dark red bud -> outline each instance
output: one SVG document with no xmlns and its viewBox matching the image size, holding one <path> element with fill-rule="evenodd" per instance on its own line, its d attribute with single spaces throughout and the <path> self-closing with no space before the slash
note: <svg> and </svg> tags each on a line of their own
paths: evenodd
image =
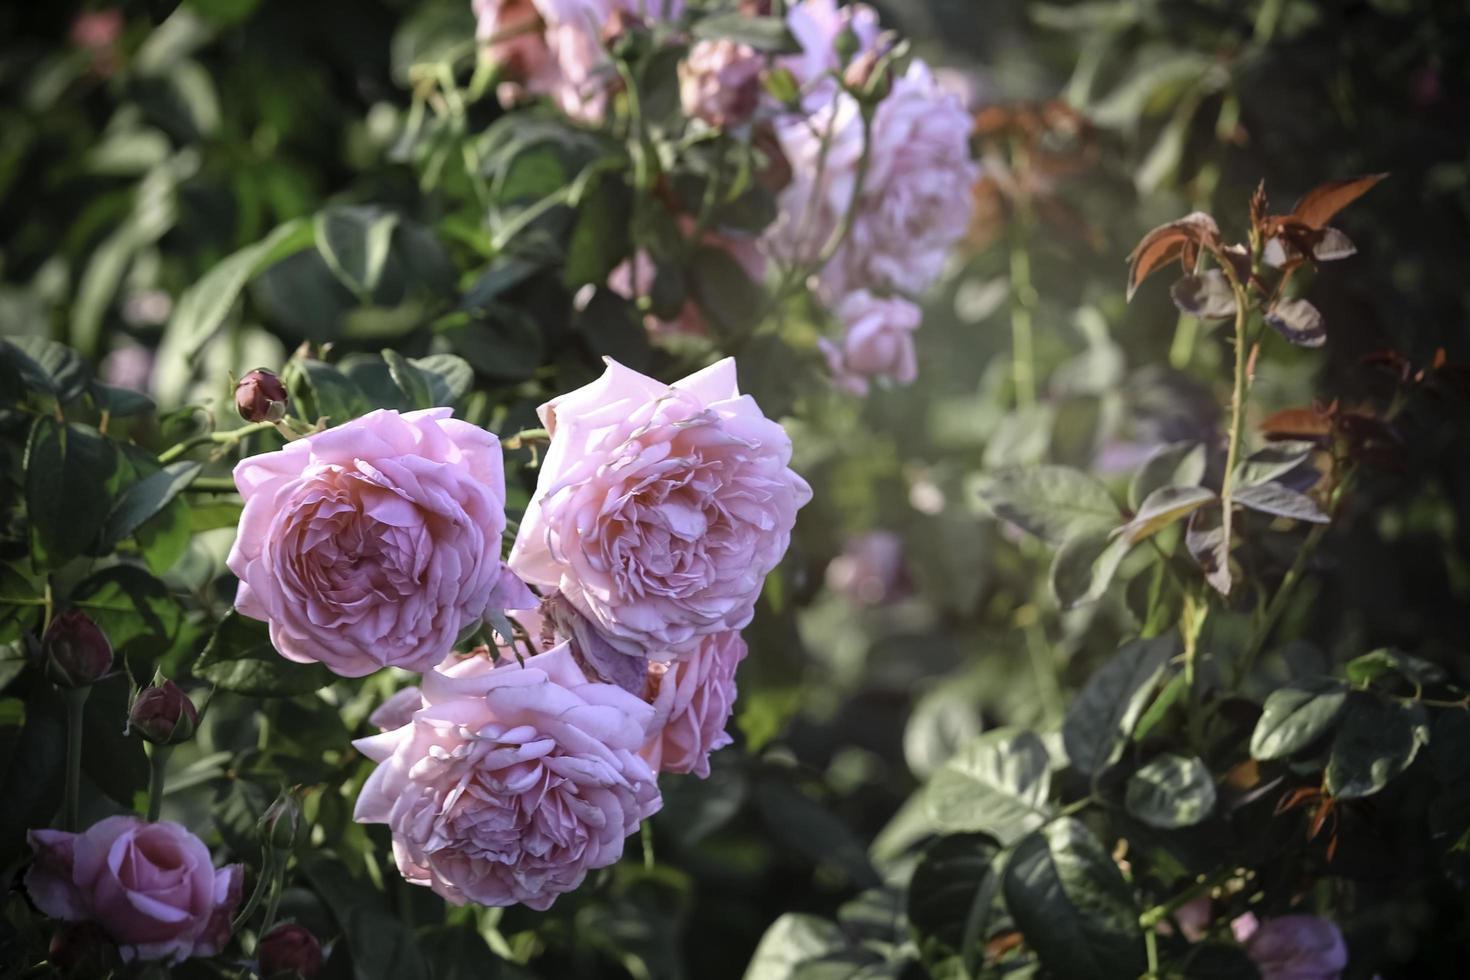
<svg viewBox="0 0 1470 980">
<path fill-rule="evenodd" d="M 78 977 L 95 977 L 106 976 L 122 965 L 117 948 L 97 923 L 85 921 L 62 925 L 54 935 L 49 948 L 48 961 L 64 975 Z"/>
<path fill-rule="evenodd" d="M 250 422 L 278 421 L 285 417 L 288 400 L 288 395 L 282 380 L 272 372 L 262 369 L 256 369 L 246 374 L 237 384 L 235 392 L 236 407 L 241 417 Z"/>
<path fill-rule="evenodd" d="M 261 976 L 266 978 L 295 976 L 307 980 L 313 980 L 321 970 L 323 959 L 321 945 L 315 936 L 307 929 L 295 923 L 282 923 L 274 928 L 259 941 L 256 952 Z"/>
<path fill-rule="evenodd" d="M 133 703 L 129 716 L 130 726 L 148 741 L 164 745 L 181 743 L 191 738 L 198 724 L 198 712 L 189 697 L 172 680 L 165 680 L 162 684 L 142 690 Z"/>
<path fill-rule="evenodd" d="M 105 633 L 81 610 L 70 610 L 59 614 L 53 619 L 45 633 L 42 644 L 47 673 L 54 682 L 62 687 L 75 688 L 88 686 L 103 677 L 112 669 L 113 652 Z"/>
</svg>

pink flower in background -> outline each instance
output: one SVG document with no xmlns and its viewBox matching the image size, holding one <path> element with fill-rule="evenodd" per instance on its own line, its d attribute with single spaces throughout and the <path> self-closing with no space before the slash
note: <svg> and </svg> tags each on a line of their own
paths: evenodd
<svg viewBox="0 0 1470 980">
<path fill-rule="evenodd" d="M 179 961 L 194 956 L 212 956 L 222 949 L 231 936 L 231 917 L 240 899 L 243 873 L 239 863 L 216 870 L 206 845 L 182 826 L 171 822 L 148 822 L 131 815 L 108 817 L 79 834 L 50 830 L 32 830 L 28 837 L 37 856 L 24 881 L 33 901 L 45 914 L 64 921 L 94 921 L 117 944 L 124 959 Z"/>
<path fill-rule="evenodd" d="M 550 907 L 557 896 L 578 887 L 589 871 L 614 863 L 622 854 L 625 838 L 662 805 L 653 771 L 637 754 L 646 739 L 655 708 L 614 685 L 587 682 L 565 643 L 520 664 L 510 662 L 497 667 L 484 655 L 452 660 L 424 676 L 423 706 L 406 726 L 353 743 L 378 765 L 358 796 L 356 821 L 387 824 L 393 830 L 394 856 L 401 874 L 411 883 L 427 886 L 450 902 L 504 906 L 520 902 L 540 911 Z"/>
<path fill-rule="evenodd" d="M 461 631 L 481 618 L 500 584 L 505 492 L 501 450 L 495 435 L 450 416 L 450 409 L 440 408 L 403 414 L 385 409 L 291 443 L 279 451 L 245 458 L 233 473 L 245 505 L 227 565 L 241 580 L 235 604 L 242 614 L 269 622 L 273 646 L 289 660 L 322 663 L 341 676 L 363 676 L 387 665 L 426 672 L 448 654 Z"/>
<path fill-rule="evenodd" d="M 783 57 L 779 63 L 793 74 L 803 92 L 803 104 L 810 112 L 829 102 L 837 90 L 836 76 L 844 67 L 838 51 L 838 38 L 848 31 L 856 42 L 853 58 L 876 48 L 880 29 L 878 16 L 874 8 L 864 3 L 838 4 L 837 0 L 803 0 L 788 7 L 786 25 L 802 48 L 801 53 Z"/>
<path fill-rule="evenodd" d="M 749 650 L 738 632 L 732 631 L 706 637 L 687 659 L 670 664 L 651 662 L 648 666 L 648 698 L 655 708 L 653 734 L 639 753 L 656 772 L 691 773 L 706 779 L 709 774 L 709 754 L 732 743 L 725 729 L 732 713 L 737 693 L 735 681 L 736 669 Z"/>
<path fill-rule="evenodd" d="M 150 387 L 154 363 L 154 353 L 144 345 L 129 341 L 114 348 L 102 360 L 99 373 L 104 382 L 113 386 L 147 393 Z"/>
<path fill-rule="evenodd" d="M 890 531 L 880 530 L 857 535 L 849 539 L 842 553 L 829 563 L 825 578 L 827 586 L 856 604 L 871 606 L 889 602 L 908 590 L 908 580 L 903 541 L 898 535 Z"/>
<path fill-rule="evenodd" d="M 1232 921 L 1232 931 L 1260 972 L 1262 980 L 1337 980 L 1349 962 L 1347 948 L 1339 927 L 1328 920 L 1309 915 L 1289 915 L 1259 921 L 1253 913 L 1247 913 Z"/>
<path fill-rule="evenodd" d="M 864 289 L 845 295 L 834 311 L 845 327 L 839 344 L 822 337 L 819 343 L 836 385 L 844 391 L 861 396 L 868 394 L 871 379 L 883 378 L 901 384 L 911 384 L 918 375 L 912 334 L 920 326 L 921 312 L 915 304 L 901 297 L 878 297 Z"/>
<path fill-rule="evenodd" d="M 720 128 L 741 125 L 752 117 L 762 98 L 761 74 L 765 60 L 752 48 L 734 41 L 721 39 L 697 41 L 679 66 L 681 104 L 685 114 Z"/>
<path fill-rule="evenodd" d="M 810 486 L 789 468 L 791 441 L 780 425 L 766 418 L 752 399 L 738 392 L 734 359 L 725 359 L 670 386 L 609 360 L 600 380 L 542 405 L 538 413 L 551 435 L 534 495 L 509 556 L 509 566 L 530 584 L 558 589 L 615 648 L 627 654 L 667 661 L 691 652 L 704 636 L 742 628 L 749 622 L 765 577 L 785 555 L 797 510 L 812 498 Z"/>
</svg>

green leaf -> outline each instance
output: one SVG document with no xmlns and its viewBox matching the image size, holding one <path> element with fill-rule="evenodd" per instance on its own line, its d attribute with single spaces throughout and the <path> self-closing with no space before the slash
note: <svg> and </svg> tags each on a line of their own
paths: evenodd
<svg viewBox="0 0 1470 980">
<path fill-rule="evenodd" d="M 44 685 L 31 693 L 25 706 L 24 723 L 15 741 L 6 740 L 13 748 L 0 765 L 0 796 L 5 802 L 0 808 L 0 866 L 12 867 L 29 851 L 25 837 L 28 829 L 49 826 L 61 804 L 64 790 L 66 731 L 65 713 L 60 697 L 50 685 Z"/>
<path fill-rule="evenodd" d="M 295 409 L 308 419 L 326 418 L 331 425 L 338 425 L 372 411 L 374 407 L 362 389 L 351 379 L 336 367 L 314 359 L 301 359 L 290 362 L 284 374 Z"/>
<path fill-rule="evenodd" d="M 381 354 L 388 367 L 391 377 L 411 406 L 416 409 L 433 407 L 432 394 L 427 377 L 421 372 L 405 357 L 391 349 L 384 349 Z"/>
<path fill-rule="evenodd" d="M 998 517 L 1016 524 L 1025 530 L 1052 543 L 1060 543 L 1073 536 L 1091 531 L 1108 531 L 1117 525 L 1121 515 L 1108 489 L 1093 477 L 1077 469 L 1054 464 L 1011 468 L 988 474 L 980 480 L 978 490 L 982 499 Z"/>
<path fill-rule="evenodd" d="M 1096 775 L 1119 759 L 1144 708 L 1167 662 L 1178 650 L 1177 638 L 1171 633 L 1146 640 L 1134 640 L 1124 644 L 1114 656 L 1088 679 L 1068 710 L 1062 730 L 1064 744 L 1072 766 L 1083 774 Z"/>
<path fill-rule="evenodd" d="M 455 355 L 444 353 L 410 360 L 410 364 L 420 372 L 428 388 L 430 400 L 430 407 L 453 406 L 468 394 L 473 384 L 474 372 L 467 361 Z"/>
<path fill-rule="evenodd" d="M 164 584 L 142 569 L 131 565 L 117 565 L 98 572 L 77 585 L 69 597 L 70 603 L 86 612 L 107 635 L 117 655 L 123 657 L 135 681 L 142 683 L 151 678 L 153 664 L 187 639 L 183 611 Z"/>
<path fill-rule="evenodd" d="M 920 778 L 930 777 L 963 746 L 982 733 L 978 685 L 961 681 L 947 681 L 941 683 L 920 697 L 909 716 L 904 728 L 903 743 L 904 757 L 911 771 Z"/>
<path fill-rule="evenodd" d="M 910 881 L 907 898 L 907 912 L 910 923 L 927 942 L 962 955 L 968 963 L 983 959 L 983 948 L 991 906 L 999 891 L 1000 880 L 995 867 L 1000 850 L 994 840 L 983 834 L 959 834 L 939 838 L 925 849 Z"/>
<path fill-rule="evenodd" d="M 1205 447 L 1202 443 L 1185 441 L 1167 444 L 1155 449 L 1137 471 L 1130 483 L 1128 495 L 1129 507 L 1136 511 L 1153 491 L 1170 485 L 1187 486 L 1198 485 L 1205 475 L 1206 467 Z"/>
<path fill-rule="evenodd" d="M 530 316 L 517 309 L 501 308 L 481 319 L 445 329 L 443 334 L 455 351 L 466 359 L 479 373 L 496 380 L 518 381 L 531 377 L 543 359 L 545 341 L 541 326 Z"/>
<path fill-rule="evenodd" d="M 43 595 L 42 585 L 18 567 L 8 564 L 0 564 L 0 644 L 8 643 L 18 639 L 39 616 L 42 608 L 39 602 Z"/>
<path fill-rule="evenodd" d="M 285 659 L 272 646 L 265 624 L 245 617 L 232 610 L 220 622 L 198 661 L 193 665 L 193 673 L 223 689 L 251 697 L 280 697 L 312 693 L 332 682 L 334 676 L 321 664 L 299 664 Z"/>
<path fill-rule="evenodd" d="M 743 980 L 791 980 L 800 966 L 845 948 L 847 944 L 843 933 L 836 923 L 815 915 L 791 912 L 783 914 L 773 922 L 762 937 L 745 971 Z"/>
<path fill-rule="evenodd" d="M 6 340 L 24 359 L 18 359 L 24 380 L 30 385 L 41 387 L 62 403 L 68 403 L 81 396 L 86 390 L 90 380 L 90 372 L 84 359 L 78 352 L 61 343 L 37 336 L 15 336 Z"/>
<path fill-rule="evenodd" d="M 801 46 L 782 18 L 771 16 L 752 16 L 737 12 L 731 12 L 705 17 L 696 22 L 693 28 L 693 35 L 699 39 L 735 41 L 761 52 L 775 54 L 794 54 L 802 52 Z"/>
<path fill-rule="evenodd" d="M 90 386 L 93 399 L 100 411 L 106 411 L 112 418 L 123 418 L 155 411 L 155 403 L 148 395 L 134 390 L 93 381 Z"/>
<path fill-rule="evenodd" d="M 1162 829 L 1175 829 L 1194 825 L 1207 818 L 1216 803 L 1216 787 L 1209 771 L 1198 757 L 1168 753 L 1157 757 L 1138 770 L 1130 777 L 1125 794 L 1125 805 L 1130 814 L 1151 826 Z"/>
<path fill-rule="evenodd" d="M 1045 746 L 1034 732 L 1001 729 L 983 734 L 971 742 L 938 770 L 925 789 L 928 812 L 937 827 L 944 832 L 987 832 L 1004 844 L 1010 844 L 1040 826 L 1049 817 L 1050 765 Z"/>
<path fill-rule="evenodd" d="M 162 510 L 145 521 L 133 535 L 148 568 L 155 573 L 161 575 L 168 571 L 183 555 L 188 549 L 191 536 L 189 507 L 181 497 L 175 497 L 166 504 Z"/>
<path fill-rule="evenodd" d="M 709 322 L 716 328 L 719 336 L 727 340 L 742 338 L 758 323 L 766 307 L 766 296 L 761 286 L 753 282 L 740 263 L 725 250 L 713 247 L 700 247 L 694 253 L 689 268 L 689 285 L 691 293 Z"/>
<path fill-rule="evenodd" d="M 147 520 L 160 512 L 188 486 L 203 469 L 203 464 L 193 461 L 183 461 L 170 464 L 127 488 L 116 501 L 102 531 L 102 548 L 109 549 L 116 543 L 130 536 Z"/>
<path fill-rule="evenodd" d="M 574 290 L 588 283 L 602 284 L 609 274 L 630 252 L 629 228 L 632 211 L 631 194 L 626 184 L 615 175 L 597 177 L 577 208 L 577 215 L 568 239 L 563 281 L 568 288 Z"/>
<path fill-rule="evenodd" d="M 1296 470 L 1308 462 L 1319 447 L 1315 443 L 1303 441 L 1283 441 L 1265 447 L 1249 456 L 1239 467 L 1238 479 L 1241 486 L 1269 483 Z"/>
<path fill-rule="evenodd" d="M 1266 700 L 1262 714 L 1252 734 L 1250 748 L 1252 757 L 1259 760 L 1279 759 L 1303 750 L 1325 735 L 1337 721 L 1346 703 L 1348 689 L 1334 678 L 1318 677 L 1298 681 L 1285 688 L 1272 692 Z"/>
<path fill-rule="evenodd" d="M 137 793 L 147 790 L 150 772 L 141 737 L 125 735 L 133 687 L 126 676 L 114 675 L 93 685 L 85 706 L 82 763 L 83 771 L 103 793 L 124 807 L 131 810 Z"/>
<path fill-rule="evenodd" d="M 227 500 L 196 501 L 189 506 L 189 526 L 192 533 L 237 526 L 244 507 L 239 501 Z"/>
<path fill-rule="evenodd" d="M 1358 657 L 1349 662 L 1345 669 L 1348 679 L 1356 685 L 1365 686 L 1389 673 L 1395 673 L 1422 687 L 1444 682 L 1446 678 L 1445 670 L 1434 663 L 1387 648 L 1373 651 Z"/>
<path fill-rule="evenodd" d="M 1133 518 L 1121 528 L 1121 536 L 1131 543 L 1136 543 L 1149 537 L 1166 527 L 1182 519 L 1201 507 L 1218 500 L 1214 490 L 1199 486 L 1165 486 L 1152 491 L 1143 502 Z"/>
<path fill-rule="evenodd" d="M 373 294 L 381 280 L 399 219 L 397 215 L 374 206 L 351 205 L 329 207 L 316 214 L 313 225 L 316 247 L 334 275 L 365 304 L 373 304 Z"/>
<path fill-rule="evenodd" d="M 1359 798 L 1377 793 L 1411 764 L 1422 746 L 1428 743 L 1430 735 L 1427 715 L 1423 706 L 1364 697 L 1352 700 L 1345 718 L 1334 739 L 1325 776 L 1325 786 L 1332 796 L 1342 799 Z"/>
<path fill-rule="evenodd" d="M 1068 538 L 1055 553 L 1050 570 L 1050 582 L 1053 594 L 1063 609 L 1070 609 L 1084 603 L 1096 601 L 1102 597 L 1124 559 L 1132 548 L 1132 542 L 1123 536 L 1096 531 L 1091 531 Z"/>
<path fill-rule="evenodd" d="M 760 781 L 755 790 L 755 802 L 771 836 L 812 861 L 836 869 L 859 886 L 877 886 L 880 881 L 869 860 L 863 843 L 837 815 L 797 787 L 779 778 Z"/>
<path fill-rule="evenodd" d="M 56 567 L 93 548 L 110 507 L 107 485 L 119 465 L 115 446 L 94 428 L 76 423 L 62 423 L 49 416 L 38 417 L 31 430 L 25 458 L 26 502 L 31 532 L 32 563 L 38 568 Z"/>
<path fill-rule="evenodd" d="M 1276 483 L 1263 483 L 1250 486 L 1239 487 L 1233 494 L 1233 500 L 1241 506 L 1264 513 L 1315 523 L 1330 524 L 1330 518 L 1312 498 Z"/>
<path fill-rule="evenodd" d="M 357 907 L 351 910 L 343 924 L 351 951 L 356 977 L 360 980 L 430 980 L 429 968 L 411 933 L 399 917 L 373 908 Z"/>
<path fill-rule="evenodd" d="M 456 925 L 439 925 L 420 928 L 415 935 L 416 944 L 425 954 L 430 975 L 435 980 L 498 980 L 511 977 L 528 976 L 515 965 L 496 956 L 490 949 L 485 940 L 470 921 Z"/>
<path fill-rule="evenodd" d="M 1133 894 L 1107 851 L 1083 824 L 1072 818 L 1062 818 L 1020 842 L 1005 869 L 1002 881 L 1007 907 L 1026 940 L 1051 974 L 1071 980 L 1110 980 L 1138 976 L 1145 968 L 1144 946 Z"/>
</svg>

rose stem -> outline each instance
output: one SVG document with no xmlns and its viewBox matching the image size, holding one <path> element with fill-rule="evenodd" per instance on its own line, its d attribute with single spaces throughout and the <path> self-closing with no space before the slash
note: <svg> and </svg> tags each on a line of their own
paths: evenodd
<svg viewBox="0 0 1470 980">
<path fill-rule="evenodd" d="M 67 725 L 67 748 L 64 817 L 64 830 L 75 833 L 79 828 L 79 792 L 84 706 L 91 689 L 89 685 L 64 690 L 63 695 L 66 703 Z"/>
<path fill-rule="evenodd" d="M 150 755 L 150 775 L 147 820 L 151 822 L 157 821 L 160 815 L 165 785 L 167 762 L 173 747 L 165 745 L 152 745 Z"/>
</svg>

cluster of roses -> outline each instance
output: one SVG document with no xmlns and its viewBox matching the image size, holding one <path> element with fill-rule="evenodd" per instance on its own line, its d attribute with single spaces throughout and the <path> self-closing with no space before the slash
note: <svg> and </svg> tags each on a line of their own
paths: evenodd
<svg viewBox="0 0 1470 980">
<path fill-rule="evenodd" d="M 229 565 L 240 579 L 236 604 L 241 613 L 267 621 L 274 646 L 283 656 L 356 678 L 388 666 L 424 672 L 422 685 L 399 693 L 374 715 L 383 732 L 355 743 L 377 766 L 358 796 L 355 819 L 389 825 L 399 872 L 454 902 L 546 908 L 593 870 L 617 861 L 627 836 L 661 806 L 657 772 L 708 774 L 708 753 L 730 742 L 725 730 L 735 697 L 734 670 L 747 651 L 738 631 L 749 622 L 765 577 L 784 557 L 797 510 L 811 498 L 810 487 L 788 467 L 792 447 L 784 430 L 737 390 L 734 361 L 727 359 L 669 386 L 610 361 L 600 380 L 541 406 L 549 441 L 533 498 L 504 565 L 505 482 L 497 437 L 438 408 L 406 414 L 382 410 L 239 463 L 234 474 L 245 504 Z M 485 622 L 498 628 L 499 648 L 451 653 L 462 633 Z"/>
<path fill-rule="evenodd" d="M 778 175 L 778 216 L 759 242 L 710 229 L 699 244 L 726 249 L 755 281 L 764 279 L 771 260 L 785 273 L 809 273 L 816 294 L 842 324 L 842 339 L 819 342 L 836 386 L 855 395 L 866 394 L 874 378 L 910 384 L 918 373 L 912 337 L 922 318 L 916 300 L 936 281 L 951 250 L 968 229 L 979 168 L 970 151 L 971 120 L 961 95 L 944 89 L 928 66 L 916 57 L 894 78 L 897 39 L 881 31 L 876 11 L 861 2 L 839 7 L 837 0 L 801 0 L 786 6 L 785 23 L 801 52 L 773 57 L 729 38 L 693 42 L 679 69 L 681 105 L 691 120 L 726 131 L 748 134 L 782 162 L 768 171 Z M 498 91 L 503 102 L 543 94 L 576 121 L 599 124 L 621 82 L 608 46 L 628 25 L 658 23 L 676 32 L 686 17 L 684 0 L 474 0 L 480 38 L 505 79 Z M 643 251 L 610 275 L 609 287 L 632 298 L 647 292 L 655 275 L 653 261 Z M 702 331 L 702 322 L 691 300 L 668 329 Z M 770 15 L 770 2 L 747 0 L 740 9 L 749 16 Z"/>
</svg>

